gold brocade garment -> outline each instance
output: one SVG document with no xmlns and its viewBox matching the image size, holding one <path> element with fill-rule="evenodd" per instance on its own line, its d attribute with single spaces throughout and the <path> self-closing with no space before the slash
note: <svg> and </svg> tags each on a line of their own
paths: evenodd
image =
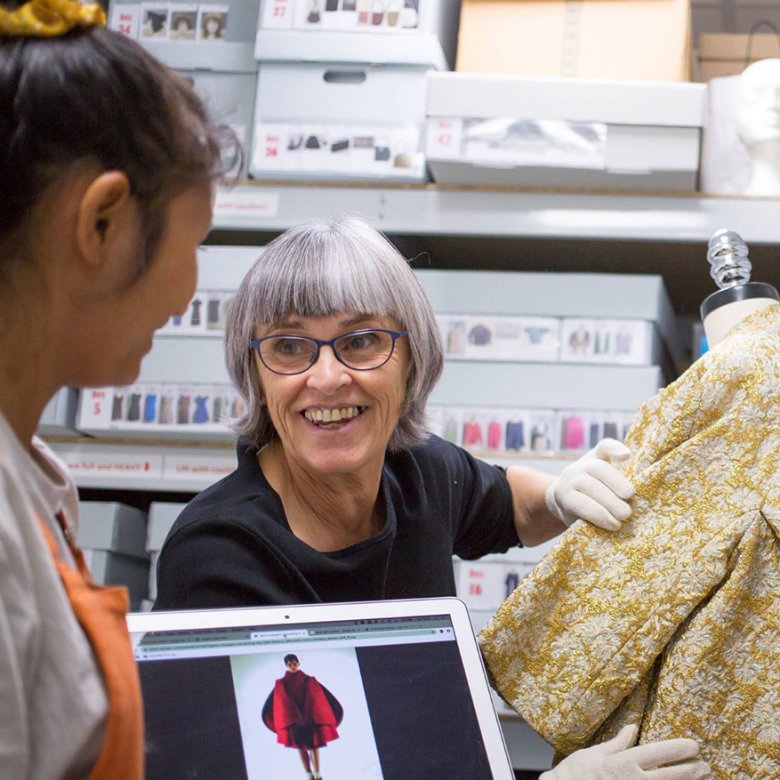
<svg viewBox="0 0 780 780">
<path fill-rule="evenodd" d="M 478 637 L 496 691 L 563 755 L 607 738 L 628 722 L 640 724 L 640 743 L 681 736 L 696 739 L 717 780 L 778 780 L 780 776 L 780 306 L 771 306 L 748 317 L 674 382 L 643 405 L 626 441 L 634 454 L 625 471 L 636 488 L 632 517 L 619 532 L 609 533 L 582 522 L 575 523 L 512 594 Z"/>
</svg>

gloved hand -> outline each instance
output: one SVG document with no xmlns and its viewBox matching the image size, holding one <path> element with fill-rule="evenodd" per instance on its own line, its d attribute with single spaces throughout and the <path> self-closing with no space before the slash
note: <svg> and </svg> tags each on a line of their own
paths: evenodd
<svg viewBox="0 0 780 780">
<path fill-rule="evenodd" d="M 550 513 L 568 527 L 577 519 L 581 519 L 606 530 L 614 531 L 631 515 L 631 508 L 627 502 L 634 494 L 634 488 L 622 473 L 611 463 L 624 461 L 630 457 L 631 451 L 616 439 L 603 439 L 598 445 L 573 463 L 564 468 L 558 478 L 548 485 L 545 495 L 545 503 Z"/>
<path fill-rule="evenodd" d="M 680 738 L 648 743 L 633 748 L 638 730 L 636 725 L 626 725 L 612 740 L 574 752 L 553 769 L 542 774 L 538 780 L 701 780 L 712 777 L 709 764 L 696 758 L 700 750 L 697 744 L 693 739 Z"/>
</svg>

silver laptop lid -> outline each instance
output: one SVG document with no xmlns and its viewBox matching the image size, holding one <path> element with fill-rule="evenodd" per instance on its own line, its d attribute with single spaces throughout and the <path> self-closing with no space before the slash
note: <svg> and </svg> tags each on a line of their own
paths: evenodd
<svg viewBox="0 0 780 780">
<path fill-rule="evenodd" d="M 147 780 L 187 778 L 230 780 L 306 780 L 305 766 L 317 764 L 324 780 L 428 780 L 445 777 L 466 780 L 510 780 L 514 778 L 467 610 L 457 598 L 390 601 L 131 614 L 128 623 L 140 674 L 145 706 Z"/>
</svg>

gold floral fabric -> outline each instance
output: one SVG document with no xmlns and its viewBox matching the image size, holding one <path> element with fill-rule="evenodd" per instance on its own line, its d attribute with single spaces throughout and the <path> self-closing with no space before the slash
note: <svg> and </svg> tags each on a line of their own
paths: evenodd
<svg viewBox="0 0 780 780">
<path fill-rule="evenodd" d="M 609 533 L 582 522 L 575 523 L 501 607 L 478 638 L 495 689 L 537 732 L 563 754 L 608 738 L 627 722 L 640 725 L 640 743 L 679 736 L 697 739 L 718 780 L 777 780 L 780 776 L 780 305 L 753 313 L 674 382 L 643 405 L 626 441 L 634 454 L 624 471 L 636 488 L 632 517 L 619 532 Z"/>
</svg>

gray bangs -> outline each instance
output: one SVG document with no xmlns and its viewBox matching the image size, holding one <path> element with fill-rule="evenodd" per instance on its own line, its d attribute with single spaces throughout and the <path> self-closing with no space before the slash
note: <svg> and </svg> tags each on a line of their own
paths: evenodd
<svg viewBox="0 0 780 780">
<path fill-rule="evenodd" d="M 353 241 L 343 241 L 334 246 L 331 241 L 318 241 L 316 236 L 301 236 L 300 246 L 288 246 L 286 255 L 263 256 L 258 264 L 251 281 L 251 311 L 255 324 L 269 324 L 279 322 L 292 315 L 304 317 L 322 317 L 344 312 L 394 317 L 401 324 L 404 306 L 392 268 L 386 257 L 387 252 L 383 246 L 376 247 L 367 242 L 359 246 Z"/>
</svg>

